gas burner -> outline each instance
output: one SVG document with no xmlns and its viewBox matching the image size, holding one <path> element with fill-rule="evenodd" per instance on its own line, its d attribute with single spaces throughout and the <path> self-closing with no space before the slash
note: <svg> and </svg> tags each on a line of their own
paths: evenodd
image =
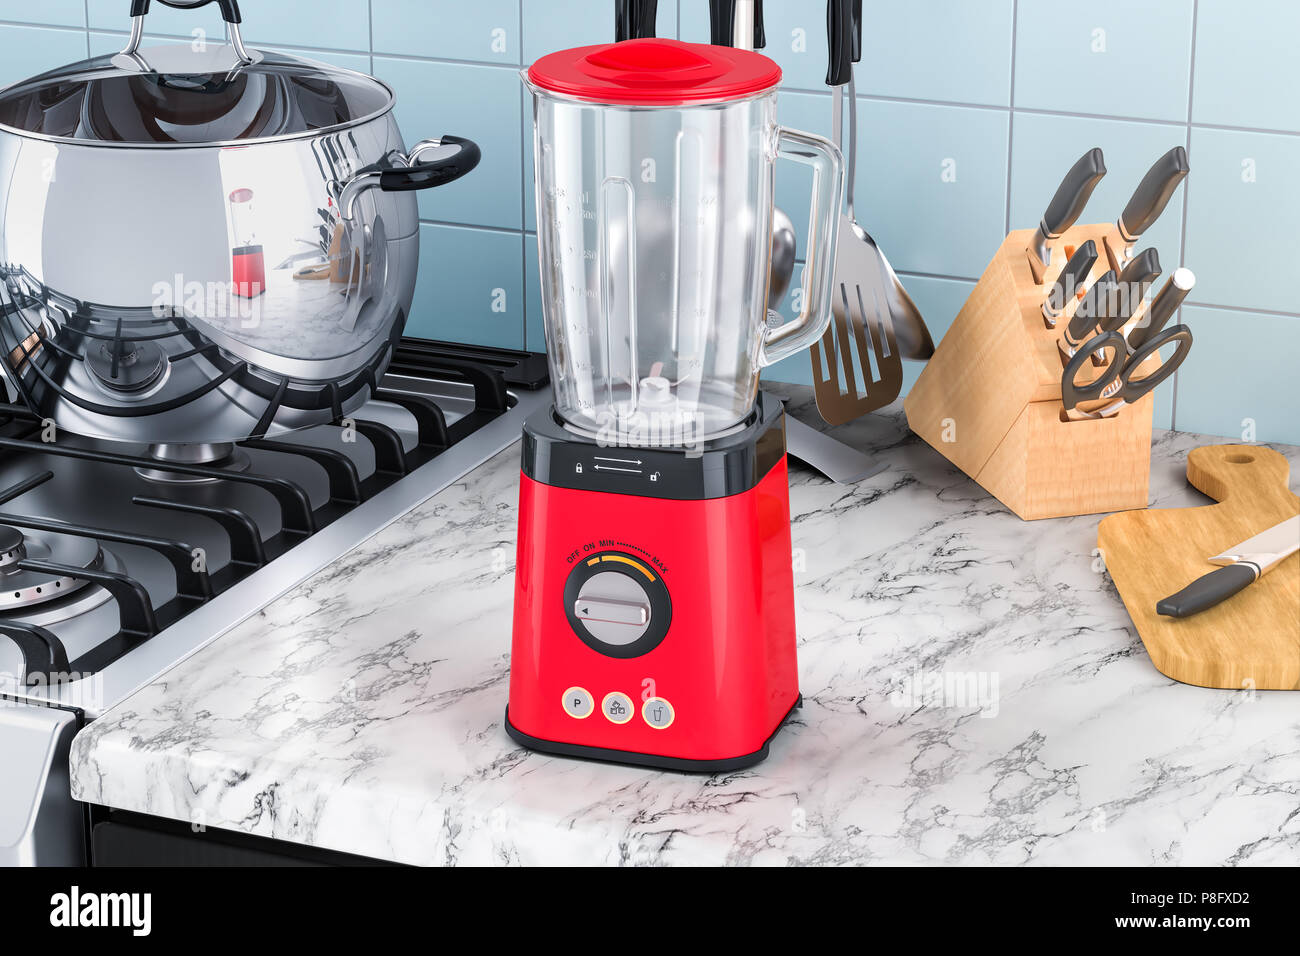
<svg viewBox="0 0 1300 956">
<path fill-rule="evenodd" d="M 136 472 L 144 478 L 151 481 L 182 484 L 209 483 L 221 480 L 214 477 L 189 475 L 169 470 L 164 466 L 169 463 L 181 465 L 202 465 L 234 472 L 245 472 L 250 465 L 249 455 L 232 443 L 170 443 L 149 445 L 149 455 L 163 466 L 158 468 L 136 468 Z"/>
<path fill-rule="evenodd" d="M 16 611 L 62 599 L 86 587 L 90 581 L 48 572 L 28 570 L 19 566 L 25 560 L 48 562 L 84 569 L 101 570 L 104 566 L 104 555 L 98 543 L 93 539 L 61 535 L 46 536 L 36 532 L 24 533 L 11 526 L 0 525 L 0 611 Z"/>
<path fill-rule="evenodd" d="M 88 349 L 85 355 L 85 364 L 101 384 L 113 391 L 131 393 L 144 391 L 160 380 L 167 368 L 167 362 L 162 349 L 156 342 L 144 339 L 114 339 Z"/>
</svg>

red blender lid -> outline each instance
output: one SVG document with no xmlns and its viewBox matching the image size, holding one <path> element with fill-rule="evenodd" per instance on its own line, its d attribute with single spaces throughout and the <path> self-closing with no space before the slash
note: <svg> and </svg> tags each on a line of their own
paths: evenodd
<svg viewBox="0 0 1300 956">
<path fill-rule="evenodd" d="M 534 86 L 559 94 L 602 103 L 625 105 L 666 106 L 741 98 L 774 88 L 781 80 L 781 70 L 773 60 L 756 52 L 664 39 L 638 39 L 617 43 L 566 49 L 537 59 L 527 73 Z"/>
</svg>

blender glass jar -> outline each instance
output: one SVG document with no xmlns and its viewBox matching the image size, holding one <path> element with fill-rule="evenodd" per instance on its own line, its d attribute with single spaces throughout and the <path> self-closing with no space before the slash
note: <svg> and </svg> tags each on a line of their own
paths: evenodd
<svg viewBox="0 0 1300 956">
<path fill-rule="evenodd" d="M 836 217 L 843 195 L 843 162 L 835 145 L 820 137 L 777 126 L 776 89 L 782 73 L 772 60 L 749 51 L 654 39 L 565 50 L 542 58 L 523 74 L 534 102 L 538 240 L 546 338 L 557 412 L 569 427 L 615 445 L 690 445 L 742 426 L 754 407 L 761 368 L 807 347 L 821 336 L 829 320 Z M 803 309 L 795 320 L 783 323 L 767 309 L 775 162 L 779 156 L 811 166 L 813 183 Z"/>
</svg>

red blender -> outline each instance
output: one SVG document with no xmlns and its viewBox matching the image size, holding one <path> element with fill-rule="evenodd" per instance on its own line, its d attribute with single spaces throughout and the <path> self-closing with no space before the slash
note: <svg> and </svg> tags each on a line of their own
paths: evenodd
<svg viewBox="0 0 1300 956">
<path fill-rule="evenodd" d="M 246 188 L 237 188 L 229 194 L 231 229 L 236 242 L 232 251 L 232 279 L 234 294 L 247 298 L 254 298 L 266 291 L 266 283 L 263 247 L 256 241 L 253 190 Z"/>
<path fill-rule="evenodd" d="M 554 405 L 527 421 L 524 432 L 510 690 L 506 726 L 514 740 L 533 750 L 679 770 L 724 771 L 757 763 L 799 700 L 784 417 L 781 402 L 759 393 L 759 370 L 817 341 L 829 321 L 836 218 L 842 195 L 842 157 L 827 139 L 776 125 L 777 64 L 754 52 L 657 38 L 559 51 L 540 59 L 524 74 L 534 102 L 540 267 Z M 775 164 L 779 157 L 811 167 L 813 188 L 803 312 L 788 323 L 767 311 Z"/>
</svg>

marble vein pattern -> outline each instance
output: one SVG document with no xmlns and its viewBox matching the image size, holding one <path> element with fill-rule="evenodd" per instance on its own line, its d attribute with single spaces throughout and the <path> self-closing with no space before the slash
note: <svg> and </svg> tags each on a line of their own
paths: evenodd
<svg viewBox="0 0 1300 956">
<path fill-rule="evenodd" d="M 716 777 L 673 774 L 538 755 L 516 747 L 502 730 L 508 679 L 518 448 L 508 449 L 92 723 L 75 739 L 72 763 L 74 796 L 92 803 L 409 864 L 1295 864 L 1300 862 L 1300 697 L 1290 693 L 1209 690 L 1178 684 L 1154 670 L 1095 551 L 1097 516 L 1023 523 L 908 432 L 897 409 L 834 431 L 889 463 L 888 470 L 852 486 L 835 485 L 802 464 L 791 469 L 802 708 L 759 767 Z M 1219 439 L 1159 431 L 1153 448 L 1153 507 L 1206 503 L 1184 480 L 1186 452 Z M 812 422 L 806 393 L 793 393 L 791 411 Z M 1295 468 L 1300 449 L 1283 448 Z"/>
</svg>

